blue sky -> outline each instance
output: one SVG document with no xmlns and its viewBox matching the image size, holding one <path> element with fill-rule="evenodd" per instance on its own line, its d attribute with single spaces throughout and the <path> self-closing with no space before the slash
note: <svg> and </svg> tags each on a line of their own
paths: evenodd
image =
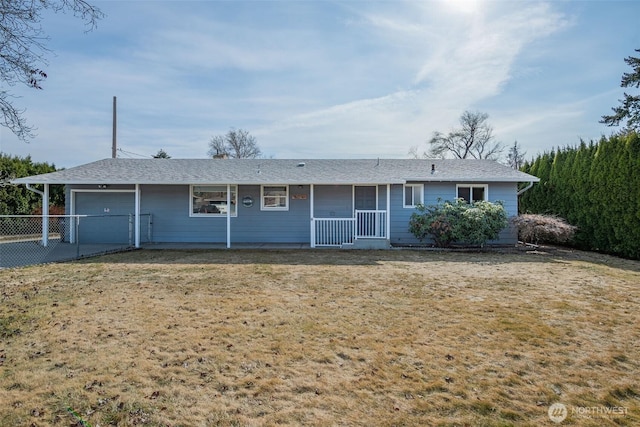
<svg viewBox="0 0 640 427">
<path fill-rule="evenodd" d="M 129 1 L 94 1 L 107 15 L 93 32 L 85 33 L 84 23 L 68 14 L 46 15 L 42 25 L 50 38 L 46 81 L 42 92 L 20 87 L 11 88 L 31 125 L 37 126 L 37 137 L 26 145 L 0 126 L 0 152 L 69 167 L 111 156 L 112 98 L 117 95 L 119 157 L 150 156 L 163 149 L 174 158 L 206 158 L 210 138 L 236 127 L 254 134 L 265 156 L 280 158 L 406 158 L 413 145 L 423 150 L 434 131 L 449 132 L 465 110 L 487 112 L 497 140 L 508 146 L 517 140 L 530 158 L 538 153 L 607 135 L 615 131 L 597 122 L 617 104 L 624 90 L 619 85 L 622 73 L 630 70 L 623 60 L 640 48 L 640 1 L 557 1 L 545 2 L 473 0 L 440 1 Z"/>
</svg>

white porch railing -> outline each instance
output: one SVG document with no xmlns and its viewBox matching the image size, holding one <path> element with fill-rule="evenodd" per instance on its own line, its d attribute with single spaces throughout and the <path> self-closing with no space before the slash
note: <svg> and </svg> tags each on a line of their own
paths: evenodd
<svg viewBox="0 0 640 427">
<path fill-rule="evenodd" d="M 388 238 L 387 221 L 387 212 L 383 210 L 356 210 L 354 218 L 312 218 L 313 225 L 312 228 L 313 233 L 311 244 L 312 247 L 321 246 L 334 246 L 338 247 L 344 244 L 351 244 L 355 239 L 364 238 Z"/>
<path fill-rule="evenodd" d="M 338 247 L 346 243 L 353 243 L 355 226 L 355 218 L 313 218 L 314 226 L 314 234 L 312 238 L 311 246 L 336 246 Z"/>
<path fill-rule="evenodd" d="M 356 222 L 356 233 L 355 238 L 386 238 L 387 236 L 386 211 L 382 210 L 355 210 Z"/>
</svg>

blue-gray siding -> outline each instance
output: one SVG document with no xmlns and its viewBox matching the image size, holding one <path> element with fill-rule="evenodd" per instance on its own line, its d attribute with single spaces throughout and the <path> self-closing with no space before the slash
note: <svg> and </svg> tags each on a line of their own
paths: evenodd
<svg viewBox="0 0 640 427">
<path fill-rule="evenodd" d="M 352 186 L 340 185 L 314 185 L 314 217 L 319 218 L 351 218 L 353 215 L 353 199 Z"/>
<path fill-rule="evenodd" d="M 285 211 L 263 211 L 260 207 L 260 185 L 239 185 L 237 197 L 237 217 L 231 217 L 231 242 L 242 243 L 264 242 L 309 243 L 311 230 L 310 185 L 289 185 L 289 209 Z M 226 242 L 226 217 L 190 217 L 191 204 L 189 185 L 141 185 L 141 213 L 151 213 L 153 220 L 151 240 L 155 242 Z M 314 185 L 314 218 L 350 218 L 353 214 L 353 185 Z M 90 187 L 75 186 L 74 188 L 92 188 L 92 193 L 77 193 L 76 213 L 104 214 L 104 207 L 111 207 L 108 212 L 115 215 L 133 213 L 134 193 L 109 193 Z M 421 243 L 408 231 L 408 223 L 414 208 L 403 208 L 404 190 L 402 185 L 390 185 L 390 240 L 393 245 L 413 245 Z M 517 183 L 489 183 L 488 198 L 494 202 L 499 200 L 504 202 L 509 216 L 517 215 Z M 436 204 L 440 200 L 453 200 L 456 196 L 456 182 L 424 183 L 424 204 Z M 387 185 L 377 185 L 378 209 L 385 210 L 387 201 Z M 506 229 L 500 236 L 500 243 L 510 244 L 515 243 L 517 237 L 512 229 Z M 105 227 L 97 225 L 92 232 L 94 240 L 109 239 Z M 248 195 L 255 201 L 251 207 L 242 206 L 241 200 Z M 83 238 L 90 230 L 84 229 Z M 121 188 L 134 189 L 130 186 Z"/>
<path fill-rule="evenodd" d="M 99 193 L 91 192 L 76 193 L 75 202 L 75 208 L 76 214 L 91 215 L 81 219 L 78 226 L 78 238 L 81 243 L 103 243 L 128 244 L 130 240 L 129 216 L 134 210 L 134 193 L 108 192 Z"/>
<path fill-rule="evenodd" d="M 295 200 L 289 199 L 289 211 L 260 211 L 260 186 L 238 186 L 238 197 L 237 216 L 231 218 L 231 242 L 244 243 L 262 242 L 309 243 L 310 236 L 309 186 L 289 186 L 290 195 L 299 196 Z M 191 208 L 189 186 L 173 186 L 143 185 L 141 192 L 141 211 L 153 213 L 153 242 L 226 242 L 226 228 L 227 220 L 225 216 L 205 217 L 190 217 L 188 212 Z M 250 196 L 254 202 L 251 207 L 245 207 L 241 202 L 245 196 Z"/>
<path fill-rule="evenodd" d="M 403 185 L 391 185 L 391 243 L 401 245 L 414 245 L 420 243 L 408 230 L 408 225 L 411 214 L 416 210 L 413 208 L 403 208 Z M 490 183 L 488 186 L 488 198 L 490 202 L 502 201 L 509 217 L 517 215 L 517 183 Z M 424 204 L 429 205 L 436 204 L 440 201 L 450 200 L 454 200 L 456 196 L 456 183 L 446 182 L 441 183 L 426 183 L 424 187 Z M 509 228 L 502 232 L 499 239 L 500 243 L 507 244 L 515 244 L 517 240 L 517 236 L 514 230 Z"/>
</svg>

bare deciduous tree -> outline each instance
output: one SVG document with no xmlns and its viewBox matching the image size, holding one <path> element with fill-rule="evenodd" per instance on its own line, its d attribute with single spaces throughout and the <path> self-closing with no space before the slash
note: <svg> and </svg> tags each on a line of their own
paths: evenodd
<svg viewBox="0 0 640 427">
<path fill-rule="evenodd" d="M 430 149 L 420 155 L 416 146 L 410 149 L 409 154 L 414 157 L 439 158 L 444 158 L 451 156 L 461 159 L 471 158 L 480 159 L 491 159 L 496 160 L 500 155 L 503 150 L 502 144 L 494 140 L 493 129 L 487 122 L 488 114 L 479 112 L 473 112 L 465 111 L 460 118 L 460 128 L 452 130 L 446 135 L 439 132 L 434 132 L 433 136 L 428 142 Z"/>
<path fill-rule="evenodd" d="M 262 154 L 255 138 L 248 131 L 240 129 L 231 129 L 224 135 L 219 135 L 212 137 L 209 143 L 208 155 L 215 158 L 219 157 L 236 158 L 259 158 Z"/>
<path fill-rule="evenodd" d="M 85 21 L 89 31 L 96 27 L 97 21 L 104 17 L 103 13 L 97 8 L 82 0 L 0 0 L 0 82 L 8 86 L 22 84 L 35 89 L 42 89 L 41 83 L 47 78 L 47 74 L 42 68 L 47 65 L 45 54 L 50 51 L 45 44 L 47 37 L 41 25 L 43 11 L 50 10 L 57 12 L 69 12 Z M 0 125 L 9 129 L 21 140 L 26 141 L 33 137 L 33 127 L 28 125 L 23 115 L 24 111 L 14 106 L 13 102 L 16 97 L 11 93 L 3 88 L 0 92 L 0 110 L 2 114 Z"/>
</svg>

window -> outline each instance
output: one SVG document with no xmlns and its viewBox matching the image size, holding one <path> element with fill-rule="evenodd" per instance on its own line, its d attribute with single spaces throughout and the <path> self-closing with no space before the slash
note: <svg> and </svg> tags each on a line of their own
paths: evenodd
<svg viewBox="0 0 640 427">
<path fill-rule="evenodd" d="M 279 185 L 275 186 L 261 186 L 261 210 L 288 210 L 288 186 L 284 185 Z"/>
<path fill-rule="evenodd" d="M 191 209 L 190 216 L 226 216 L 228 211 L 231 216 L 237 216 L 237 186 L 234 185 L 230 186 L 231 198 L 231 206 L 227 205 L 227 185 L 191 185 Z"/>
<path fill-rule="evenodd" d="M 457 198 L 462 198 L 468 203 L 479 201 L 483 201 L 487 200 L 488 189 L 486 184 L 457 184 Z"/>
<path fill-rule="evenodd" d="M 419 204 L 423 203 L 424 184 L 404 184 L 404 208 L 412 208 Z"/>
</svg>

